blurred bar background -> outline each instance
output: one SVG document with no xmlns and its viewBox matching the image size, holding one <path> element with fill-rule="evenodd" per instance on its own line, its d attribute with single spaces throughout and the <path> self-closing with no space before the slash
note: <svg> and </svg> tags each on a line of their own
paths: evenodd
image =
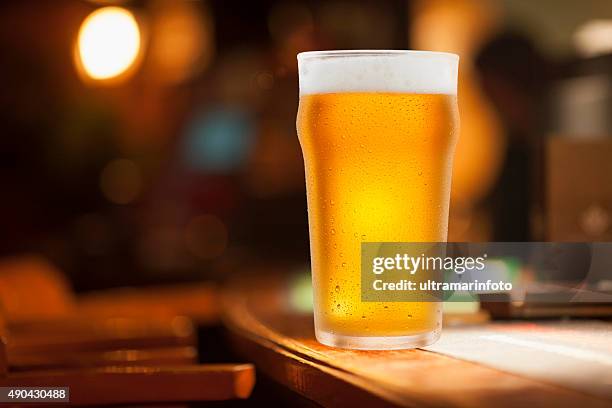
<svg viewBox="0 0 612 408">
<path fill-rule="evenodd" d="M 45 257 L 65 273 L 76 292 L 123 286 L 225 279 L 262 270 L 299 271 L 309 264 L 308 235 L 303 165 L 295 128 L 298 94 L 296 53 L 309 50 L 365 48 L 423 49 L 456 52 L 461 56 L 459 100 L 462 130 L 455 163 L 449 241 L 603 241 L 612 239 L 612 3 L 607 0 L 525 0 L 237 1 L 140 0 L 126 1 L 3 1 L 0 5 L 0 257 L 34 253 Z"/>
</svg>

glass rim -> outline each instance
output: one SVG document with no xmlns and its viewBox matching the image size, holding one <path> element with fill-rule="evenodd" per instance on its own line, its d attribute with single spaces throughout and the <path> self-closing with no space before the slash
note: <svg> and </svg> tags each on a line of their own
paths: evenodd
<svg viewBox="0 0 612 408">
<path fill-rule="evenodd" d="M 352 50 L 336 50 L 308 51 L 297 53 L 297 59 L 300 60 L 315 58 L 362 57 L 399 56 L 406 56 L 425 57 L 429 56 L 434 57 L 440 57 L 456 61 L 459 60 L 459 55 L 454 53 L 438 51 L 416 50 L 384 49 L 356 49 Z"/>
</svg>

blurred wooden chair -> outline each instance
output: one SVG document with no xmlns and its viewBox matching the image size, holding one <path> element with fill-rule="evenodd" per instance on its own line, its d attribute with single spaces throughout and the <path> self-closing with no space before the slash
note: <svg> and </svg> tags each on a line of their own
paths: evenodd
<svg viewBox="0 0 612 408">
<path fill-rule="evenodd" d="M 219 301 L 216 289 L 212 284 L 202 283 L 146 288 L 126 288 L 101 291 L 81 296 L 75 296 L 63 274 L 43 258 L 36 256 L 21 256 L 0 261 L 0 307 L 9 325 L 45 320 L 79 316 L 85 318 L 133 317 L 138 318 L 143 317 L 172 318 L 176 316 L 187 316 L 199 325 L 214 324 L 219 320 Z"/>
<path fill-rule="evenodd" d="M 147 367 L 192 365 L 197 363 L 197 349 L 188 345 L 183 347 L 170 347 L 146 349 L 124 349 L 104 351 L 56 352 L 51 353 L 43 351 L 33 352 L 7 352 L 7 363 L 11 371 L 15 372 L 82 368 L 90 368 L 114 366 L 118 367 L 143 366 Z"/>
<path fill-rule="evenodd" d="M 5 341 L 0 341 L 0 387 L 70 387 L 70 405 L 104 405 L 197 402 L 248 398 L 254 386 L 255 376 L 254 367 L 248 364 L 184 365 L 151 367 L 141 366 L 120 367 L 116 366 L 61 370 L 24 370 L 14 373 L 10 368 Z"/>
<path fill-rule="evenodd" d="M 181 324 L 157 322 L 153 325 L 148 322 L 130 321 L 106 327 L 111 319 L 73 322 L 61 320 L 57 326 L 51 321 L 45 321 L 38 324 L 33 322 L 9 330 L 4 324 L 0 324 L 0 333 L 4 341 L 7 363 L 11 370 L 18 371 L 38 369 L 74 368 L 112 366 L 148 366 L 196 364 L 198 359 L 195 336 L 191 323 L 185 318 L 178 318 Z"/>
<path fill-rule="evenodd" d="M 160 316 L 153 314 L 146 317 L 127 318 L 96 316 L 92 317 L 81 313 L 65 279 L 60 273 L 42 259 L 33 257 L 9 259 L 0 263 L 0 332 L 6 340 L 7 363 L 13 370 L 81 367 L 177 364 L 192 364 L 197 362 L 196 335 L 192 322 L 187 318 L 164 313 Z"/>
<path fill-rule="evenodd" d="M 25 257 L 0 261 L 0 386 L 38 387 L 69 386 L 71 405 L 139 404 L 222 400 L 248 397 L 254 385 L 254 368 L 248 364 L 196 365 L 197 357 L 195 332 L 191 318 L 180 316 L 181 312 L 192 312 L 199 322 L 213 322 L 216 318 L 216 305 L 213 288 L 207 286 L 186 288 L 186 296 L 182 297 L 180 288 L 160 289 L 157 297 L 155 290 L 109 291 L 108 295 L 98 293 L 86 299 L 80 299 L 74 295 L 62 274 L 41 258 Z M 206 295 L 204 300 L 198 299 L 198 294 Z M 199 307 L 207 308 L 203 313 Z"/>
<path fill-rule="evenodd" d="M 166 347 L 194 346 L 197 342 L 194 326 L 188 318 L 178 316 L 171 318 L 152 317 L 148 319 L 140 318 L 95 318 L 85 319 L 77 315 L 72 320 L 68 317 L 58 319 L 6 324 L 5 331 L 10 335 L 9 350 L 36 350 L 41 347 L 55 352 L 68 351 L 93 351 L 132 348 L 136 347 L 144 349 Z"/>
</svg>

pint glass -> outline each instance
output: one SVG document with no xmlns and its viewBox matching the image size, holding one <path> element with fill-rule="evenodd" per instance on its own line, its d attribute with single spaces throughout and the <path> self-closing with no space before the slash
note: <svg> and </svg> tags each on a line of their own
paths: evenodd
<svg viewBox="0 0 612 408">
<path fill-rule="evenodd" d="M 442 314 L 440 302 L 361 302 L 361 276 L 360 251 L 362 242 L 445 242 L 447 237 L 449 200 L 453 154 L 458 135 L 458 116 L 456 99 L 458 56 L 446 53 L 417 51 L 345 51 L 305 52 L 298 55 L 300 93 L 297 129 L 305 163 L 311 255 L 315 328 L 317 341 L 330 346 L 360 349 L 395 349 L 420 347 L 434 342 L 440 336 Z"/>
</svg>

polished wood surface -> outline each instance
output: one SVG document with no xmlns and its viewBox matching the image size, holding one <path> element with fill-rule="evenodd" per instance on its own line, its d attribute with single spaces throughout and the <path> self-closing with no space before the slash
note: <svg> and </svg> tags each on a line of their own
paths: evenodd
<svg viewBox="0 0 612 408">
<path fill-rule="evenodd" d="M 236 351 L 255 363 L 257 367 L 277 381 L 304 396 L 326 406 L 396 406 L 511 407 L 521 406 L 536 407 L 574 407 L 578 406 L 609 407 L 611 402 L 581 393 L 461 360 L 422 350 L 376 351 L 358 351 L 332 348 L 321 345 L 315 340 L 311 315 L 292 312 L 287 294 L 289 290 L 282 279 L 271 281 L 252 282 L 231 286 L 225 297 L 225 322 L 230 331 L 231 338 Z"/>
</svg>

